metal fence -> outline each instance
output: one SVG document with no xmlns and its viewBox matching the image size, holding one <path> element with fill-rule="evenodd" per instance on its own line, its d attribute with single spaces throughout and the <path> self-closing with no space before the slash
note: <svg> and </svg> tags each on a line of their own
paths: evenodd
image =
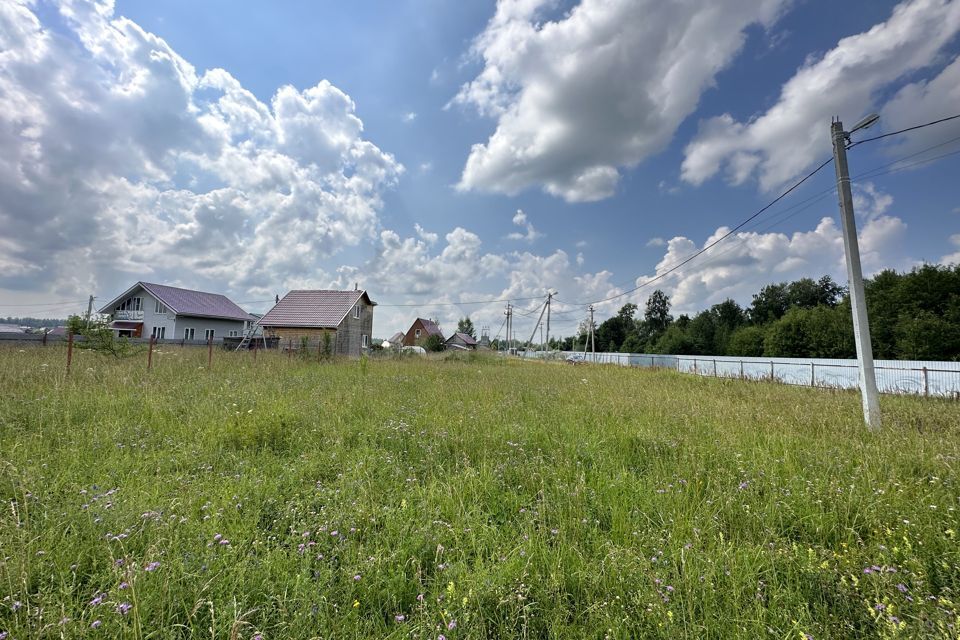
<svg viewBox="0 0 960 640">
<path fill-rule="evenodd" d="M 669 368 L 685 373 L 712 377 L 733 378 L 748 380 L 774 380 L 785 384 L 829 388 L 858 388 L 859 374 L 856 359 L 772 358 L 611 353 L 555 352 L 527 352 L 526 357 L 562 359 L 583 357 L 585 362 L 626 366 Z M 876 360 L 875 366 L 878 387 L 881 393 L 947 397 L 960 399 L 960 362 Z"/>
</svg>

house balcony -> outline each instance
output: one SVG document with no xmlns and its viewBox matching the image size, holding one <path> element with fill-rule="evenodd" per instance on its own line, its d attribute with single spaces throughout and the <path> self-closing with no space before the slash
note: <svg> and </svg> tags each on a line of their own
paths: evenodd
<svg viewBox="0 0 960 640">
<path fill-rule="evenodd" d="M 128 310 L 116 310 L 113 315 L 113 320 L 128 321 L 138 321 L 142 322 L 144 319 L 144 313 L 142 310 L 138 311 Z"/>
</svg>

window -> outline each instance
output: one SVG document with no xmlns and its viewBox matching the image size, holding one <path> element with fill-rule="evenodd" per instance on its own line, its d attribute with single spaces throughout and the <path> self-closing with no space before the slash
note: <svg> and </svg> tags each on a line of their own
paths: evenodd
<svg viewBox="0 0 960 640">
<path fill-rule="evenodd" d="M 354 318 L 358 319 L 360 318 L 361 308 L 359 304 L 355 306 L 354 311 Z"/>
<path fill-rule="evenodd" d="M 142 297 L 131 297 L 126 300 L 117 307 L 117 310 L 124 311 L 142 311 Z"/>
<path fill-rule="evenodd" d="M 368 335 L 364 334 L 360 337 L 362 338 L 361 342 L 361 346 L 364 348 L 368 348 Z"/>
<path fill-rule="evenodd" d="M 421 331 L 419 328 L 415 330 L 415 338 L 419 339 L 421 335 Z"/>
<path fill-rule="evenodd" d="M 238 337 L 238 331 L 236 330 L 230 330 L 228 335 L 230 336 L 228 337 Z"/>
<path fill-rule="evenodd" d="M 207 341 L 212 340 L 214 337 L 214 329 L 205 329 L 204 332 L 204 340 Z"/>
<path fill-rule="evenodd" d="M 195 337 L 195 328 L 189 327 L 184 329 L 184 340 L 188 340 L 192 341 Z"/>
<path fill-rule="evenodd" d="M 166 314 L 167 312 L 167 308 L 160 301 L 156 301 L 155 304 L 155 313 L 158 314 Z"/>
<path fill-rule="evenodd" d="M 152 334 L 153 338 L 158 339 L 165 339 L 165 332 L 166 326 L 155 326 L 152 330 Z"/>
</svg>

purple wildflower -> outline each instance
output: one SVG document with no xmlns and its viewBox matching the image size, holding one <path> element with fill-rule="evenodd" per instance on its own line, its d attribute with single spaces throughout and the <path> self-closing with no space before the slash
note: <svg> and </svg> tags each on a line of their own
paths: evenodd
<svg viewBox="0 0 960 640">
<path fill-rule="evenodd" d="M 330 532 L 331 537 L 332 536 L 336 536 L 340 533 L 339 532 L 338 530 L 334 530 Z"/>
<path fill-rule="evenodd" d="M 0 633 L 0 640 L 6 640 L 8 636 L 8 632 L 4 631 L 3 631 L 1 632 Z"/>
<path fill-rule="evenodd" d="M 12 610 L 14 611 L 18 611 L 22 606 L 22 602 L 18 600 L 12 603 Z"/>
<path fill-rule="evenodd" d="M 100 627 L 102 624 L 102 620 L 98 619 L 92 622 L 90 626 L 92 629 L 96 629 Z"/>
<path fill-rule="evenodd" d="M 664 588 L 669 592 L 673 592 L 675 590 L 673 586 L 672 585 L 668 585 Z"/>
<path fill-rule="evenodd" d="M 223 546 L 230 545 L 230 541 L 227 539 L 223 538 L 219 540 L 219 545 Z"/>
<path fill-rule="evenodd" d="M 122 590 L 129 588 L 129 584 L 125 581 L 121 581 L 118 586 L 119 589 Z"/>
<path fill-rule="evenodd" d="M 447 640 L 445 635 L 441 634 L 439 634 L 437 638 L 437 640 Z"/>
<path fill-rule="evenodd" d="M 132 605 L 128 602 L 124 602 L 117 605 L 116 609 L 119 614 L 123 615 L 127 615 L 132 608 Z"/>
<path fill-rule="evenodd" d="M 404 622 L 406 618 L 403 614 L 399 614 L 395 616 L 395 621 L 399 623 L 400 623 Z"/>
<path fill-rule="evenodd" d="M 448 630 L 453 630 L 457 628 L 457 623 L 455 619 L 451 619 L 448 623 L 447 626 Z"/>
<path fill-rule="evenodd" d="M 361 579 L 361 575 L 359 574 L 357 574 L 353 576 L 353 580 L 356 581 L 360 581 Z"/>
<path fill-rule="evenodd" d="M 897 589 L 902 593 L 907 593 L 908 589 L 905 584 L 901 583 L 900 583 L 896 585 Z"/>
<path fill-rule="evenodd" d="M 262 634 L 258 633 L 253 636 L 252 640 L 263 640 L 263 638 Z"/>
<path fill-rule="evenodd" d="M 94 598 L 87 604 L 92 607 L 100 605 L 104 599 L 106 594 L 102 593 L 97 593 Z"/>
<path fill-rule="evenodd" d="M 746 489 L 749 485 L 749 481 L 741 481 L 738 486 L 738 490 L 742 490 Z"/>
<path fill-rule="evenodd" d="M 151 562 L 145 567 L 145 571 L 150 572 L 152 572 L 159 568 L 160 564 L 158 561 L 153 561 L 155 562 Z"/>
</svg>

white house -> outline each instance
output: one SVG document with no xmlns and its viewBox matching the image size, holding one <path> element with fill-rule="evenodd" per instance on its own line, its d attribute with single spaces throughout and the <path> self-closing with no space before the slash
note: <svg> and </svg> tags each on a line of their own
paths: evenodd
<svg viewBox="0 0 960 640">
<path fill-rule="evenodd" d="M 171 339 L 191 341 L 221 340 L 225 336 L 242 336 L 255 319 L 223 295 L 143 282 L 138 282 L 123 293 L 101 308 L 99 312 L 110 316 L 110 326 L 119 336 L 134 337 L 145 337 L 152 336 L 158 339 Z"/>
</svg>

